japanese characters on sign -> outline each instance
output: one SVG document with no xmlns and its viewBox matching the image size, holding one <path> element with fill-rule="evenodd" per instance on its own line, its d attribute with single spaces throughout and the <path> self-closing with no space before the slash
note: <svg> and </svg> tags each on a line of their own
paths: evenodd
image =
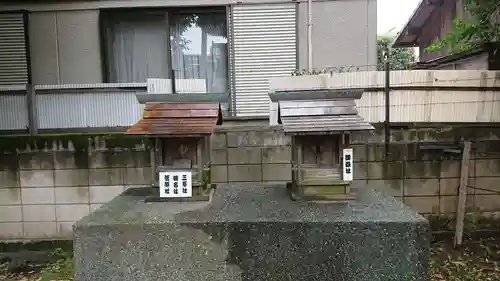
<svg viewBox="0 0 500 281">
<path fill-rule="evenodd" d="M 175 198 L 192 197 L 192 173 L 189 171 L 174 171 L 169 172 L 159 172 L 159 181 L 160 197 L 165 198 Z"/>
<path fill-rule="evenodd" d="M 343 164 L 342 162 L 343 179 L 345 181 L 352 181 L 353 179 L 353 151 L 352 147 L 347 149 L 343 149 Z"/>
</svg>

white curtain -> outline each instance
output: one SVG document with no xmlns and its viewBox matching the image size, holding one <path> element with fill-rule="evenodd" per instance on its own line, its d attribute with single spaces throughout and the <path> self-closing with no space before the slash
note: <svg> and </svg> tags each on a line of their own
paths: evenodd
<svg viewBox="0 0 500 281">
<path fill-rule="evenodd" d="M 131 82 L 146 82 L 147 78 L 169 78 L 167 34 L 167 21 L 166 14 L 162 15 L 143 15 L 127 16 L 113 22 L 107 26 L 107 34 L 109 65 L 109 78 L 110 82 L 124 83 Z"/>
</svg>

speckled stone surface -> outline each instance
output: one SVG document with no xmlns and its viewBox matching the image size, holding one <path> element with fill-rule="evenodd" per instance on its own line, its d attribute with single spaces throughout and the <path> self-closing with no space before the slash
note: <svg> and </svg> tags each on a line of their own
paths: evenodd
<svg viewBox="0 0 500 281">
<path fill-rule="evenodd" d="M 359 189 L 357 200 L 345 205 L 291 201 L 284 187 L 262 187 L 223 185 L 216 190 L 211 202 L 161 203 L 145 203 L 144 198 L 151 195 L 152 189 L 130 189 L 74 225 L 74 238 L 76 270 L 76 281 L 118 280 L 169 281 L 283 281 L 288 280 L 303 281 L 400 281 L 427 280 L 427 265 L 430 236 L 428 221 L 393 198 L 364 187 Z"/>
</svg>

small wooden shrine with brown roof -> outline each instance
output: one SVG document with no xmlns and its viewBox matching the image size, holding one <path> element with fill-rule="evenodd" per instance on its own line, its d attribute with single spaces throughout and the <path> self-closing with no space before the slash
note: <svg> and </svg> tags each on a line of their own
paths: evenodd
<svg viewBox="0 0 500 281">
<path fill-rule="evenodd" d="M 349 186 L 353 178 L 353 153 L 349 146 L 349 134 L 354 132 L 374 130 L 373 126 L 367 122 L 359 115 L 354 100 L 362 98 L 363 90 L 303 90 L 301 91 L 278 91 L 269 94 L 271 100 L 278 103 L 278 123 L 282 125 L 285 134 L 292 136 L 292 181 L 289 185 L 293 197 L 305 199 L 342 201 L 354 199 Z"/>
<path fill-rule="evenodd" d="M 163 171 L 188 170 L 192 172 L 193 199 L 198 200 L 208 200 L 208 195 L 212 187 L 210 176 L 211 169 L 210 154 L 210 137 L 214 131 L 216 126 L 222 124 L 222 115 L 220 103 L 227 101 L 227 95 L 220 94 L 143 94 L 137 96 L 139 102 L 145 105 L 143 118 L 127 130 L 127 134 L 149 136 L 153 138 L 155 145 L 152 157 L 156 181 L 158 178 L 158 174 Z"/>
</svg>

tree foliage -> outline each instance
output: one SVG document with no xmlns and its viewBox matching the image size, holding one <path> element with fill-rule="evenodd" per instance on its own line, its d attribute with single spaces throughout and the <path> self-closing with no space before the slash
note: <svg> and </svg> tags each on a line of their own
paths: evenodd
<svg viewBox="0 0 500 281">
<path fill-rule="evenodd" d="M 391 70 L 405 70 L 410 68 L 410 66 L 416 62 L 416 58 L 414 50 L 411 48 L 397 48 L 395 49 L 390 49 L 389 64 Z M 377 38 L 377 70 L 384 70 L 384 56 L 385 52 L 389 49 L 394 38 L 391 36 L 384 35 Z"/>
<path fill-rule="evenodd" d="M 429 45 L 425 50 L 429 52 L 438 51 L 446 48 L 455 53 L 468 51 L 482 46 L 487 43 L 500 41 L 500 0 L 464 0 L 464 10 L 467 15 L 463 19 L 456 17 L 453 21 L 453 30 L 445 35 L 436 42 Z"/>
</svg>

